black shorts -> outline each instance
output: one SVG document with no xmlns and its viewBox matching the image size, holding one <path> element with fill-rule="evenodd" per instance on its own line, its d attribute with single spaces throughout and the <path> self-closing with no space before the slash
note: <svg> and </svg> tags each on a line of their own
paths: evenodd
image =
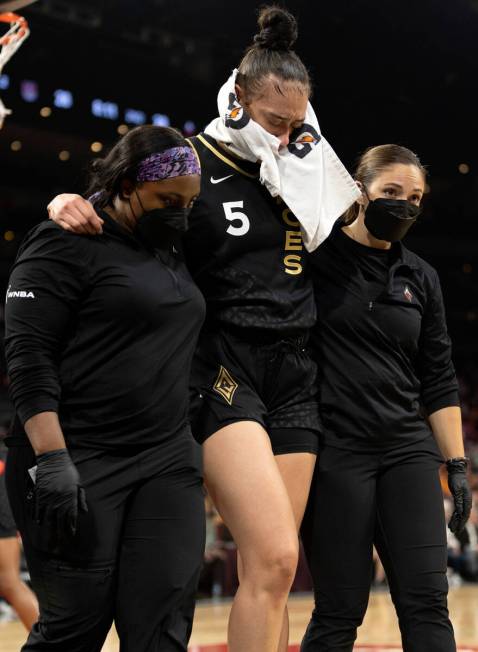
<svg viewBox="0 0 478 652">
<path fill-rule="evenodd" d="M 0 538 L 12 538 L 17 536 L 17 528 L 10 508 L 5 483 L 5 467 L 6 455 L 4 451 L 0 451 Z"/>
<path fill-rule="evenodd" d="M 191 378 L 191 427 L 196 440 L 201 443 L 224 426 L 241 421 L 254 421 L 260 423 L 269 435 L 274 454 L 306 452 L 317 453 L 320 428 L 316 381 L 317 369 L 306 349 L 306 335 L 279 340 L 252 342 L 225 331 L 204 331 L 201 335 L 193 363 Z"/>
</svg>

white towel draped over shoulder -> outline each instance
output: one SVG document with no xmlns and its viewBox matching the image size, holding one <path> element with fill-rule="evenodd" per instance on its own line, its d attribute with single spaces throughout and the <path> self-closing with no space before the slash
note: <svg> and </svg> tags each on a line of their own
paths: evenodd
<svg viewBox="0 0 478 652">
<path fill-rule="evenodd" d="M 205 133 L 228 146 L 231 151 L 240 157 L 250 161 L 261 161 L 260 179 L 273 197 L 280 196 L 301 224 L 304 242 L 308 251 L 313 251 L 327 238 L 337 218 L 360 197 L 360 192 L 352 178 L 320 131 L 318 121 L 312 106 L 308 102 L 305 124 L 291 135 L 291 141 L 287 147 L 281 147 L 279 139 L 268 132 L 251 118 L 239 103 L 235 91 L 235 81 L 238 70 L 235 70 L 220 90 L 218 96 L 219 117 L 213 120 L 205 129 Z"/>
</svg>

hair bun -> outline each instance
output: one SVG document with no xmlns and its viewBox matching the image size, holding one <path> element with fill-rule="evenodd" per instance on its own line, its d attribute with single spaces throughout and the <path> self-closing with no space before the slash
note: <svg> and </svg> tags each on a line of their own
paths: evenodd
<svg viewBox="0 0 478 652">
<path fill-rule="evenodd" d="M 297 39 L 298 35 L 298 28 L 296 19 L 289 11 L 277 6 L 265 6 L 259 11 L 258 24 L 261 31 L 254 38 L 254 44 L 258 47 L 265 49 L 283 51 L 289 51 Z"/>
</svg>

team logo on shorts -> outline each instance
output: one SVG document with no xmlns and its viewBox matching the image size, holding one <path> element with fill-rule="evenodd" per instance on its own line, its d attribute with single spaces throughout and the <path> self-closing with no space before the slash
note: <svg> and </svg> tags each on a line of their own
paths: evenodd
<svg viewBox="0 0 478 652">
<path fill-rule="evenodd" d="M 221 365 L 218 376 L 215 382 L 213 389 L 218 393 L 231 405 L 233 397 L 238 385 L 234 380 L 228 371 Z"/>
<path fill-rule="evenodd" d="M 226 127 L 230 127 L 236 129 L 241 129 L 247 125 L 250 120 L 250 116 L 239 103 L 235 94 L 230 92 L 229 97 L 229 102 L 228 109 L 226 115 L 225 123 Z"/>
</svg>

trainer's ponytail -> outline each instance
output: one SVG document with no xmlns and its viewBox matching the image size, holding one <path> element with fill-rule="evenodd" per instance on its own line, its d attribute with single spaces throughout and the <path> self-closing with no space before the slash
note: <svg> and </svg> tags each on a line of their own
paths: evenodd
<svg viewBox="0 0 478 652">
<path fill-rule="evenodd" d="M 291 13 L 278 6 L 272 5 L 261 8 L 258 18 L 259 33 L 254 36 L 253 44 L 248 48 L 238 68 L 239 72 L 236 80 L 246 94 L 250 97 L 260 92 L 260 87 L 266 77 L 271 75 L 282 81 L 294 82 L 303 88 L 309 96 L 311 92 L 311 82 L 309 74 L 305 66 L 297 54 L 291 49 L 298 37 L 297 21 Z"/>
</svg>

